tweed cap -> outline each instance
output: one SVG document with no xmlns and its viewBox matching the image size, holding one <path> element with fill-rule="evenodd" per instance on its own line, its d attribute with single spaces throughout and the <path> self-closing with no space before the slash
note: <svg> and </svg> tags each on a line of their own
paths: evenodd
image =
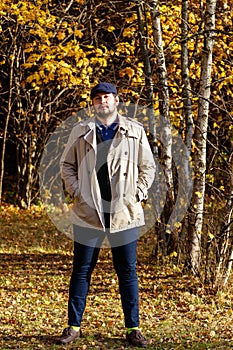
<svg viewBox="0 0 233 350">
<path fill-rule="evenodd" d="M 112 84 L 107 82 L 100 82 L 100 83 L 93 87 L 93 89 L 91 91 L 91 99 L 93 99 L 97 93 L 101 92 L 102 93 L 114 93 L 112 94 L 117 95 L 117 90 L 115 86 L 115 85 Z"/>
</svg>

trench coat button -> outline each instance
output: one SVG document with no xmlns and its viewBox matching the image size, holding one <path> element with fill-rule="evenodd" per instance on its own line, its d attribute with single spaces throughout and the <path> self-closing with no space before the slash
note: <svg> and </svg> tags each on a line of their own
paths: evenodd
<svg viewBox="0 0 233 350">
<path fill-rule="evenodd" d="M 125 154 L 126 155 L 129 153 L 126 151 Z"/>
<path fill-rule="evenodd" d="M 123 176 L 127 176 L 127 173 L 124 173 Z"/>
</svg>

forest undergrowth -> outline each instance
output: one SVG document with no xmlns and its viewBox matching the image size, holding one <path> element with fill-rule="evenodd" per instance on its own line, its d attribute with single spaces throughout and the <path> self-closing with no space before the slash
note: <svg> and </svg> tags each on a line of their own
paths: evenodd
<svg viewBox="0 0 233 350">
<path fill-rule="evenodd" d="M 0 241 L 0 349 L 23 349 L 27 350 L 46 349 L 62 349 L 63 347 L 56 344 L 56 340 L 66 325 L 67 311 L 68 285 L 72 267 L 72 241 L 55 228 L 44 211 L 38 207 L 32 207 L 30 211 L 20 209 L 12 205 L 3 204 L 0 209 L 0 226 L 1 230 Z M 170 258 L 162 265 L 157 263 L 153 257 L 154 237 L 150 234 L 145 234 L 140 239 L 138 247 L 138 273 L 140 289 L 140 300 L 141 330 L 148 340 L 148 349 L 220 349 L 233 349 L 233 288 L 231 283 L 226 290 L 214 295 L 207 291 L 198 279 L 182 273 L 181 268 Z M 119 296 L 117 279 L 112 263 L 110 250 L 103 247 L 93 276 L 82 325 L 83 338 L 70 345 L 65 349 L 126 349 L 131 348 L 125 339 L 124 321 Z"/>
</svg>

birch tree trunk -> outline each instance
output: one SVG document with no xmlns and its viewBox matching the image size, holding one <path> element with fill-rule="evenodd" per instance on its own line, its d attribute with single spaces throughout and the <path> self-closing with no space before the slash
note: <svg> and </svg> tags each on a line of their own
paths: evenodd
<svg viewBox="0 0 233 350">
<path fill-rule="evenodd" d="M 200 271 L 201 251 L 201 239 L 203 223 L 204 200 L 205 190 L 206 160 L 207 131 L 208 125 L 209 104 L 212 64 L 212 57 L 214 42 L 215 18 L 216 0 L 207 0 L 206 5 L 204 35 L 204 45 L 202 55 L 201 75 L 199 99 L 198 117 L 195 129 L 194 138 L 195 143 L 194 166 L 194 171 L 195 175 L 194 179 L 193 192 L 189 229 L 190 251 L 190 266 L 193 274 L 198 275 Z"/>
<path fill-rule="evenodd" d="M 180 131 L 185 140 L 186 150 L 185 148 L 184 163 L 185 173 L 187 178 L 191 178 L 192 174 L 191 175 L 190 159 L 192 150 L 193 128 L 192 102 L 191 89 L 190 79 L 189 64 L 190 64 L 189 59 L 188 40 L 189 32 L 189 20 L 188 16 L 189 6 L 189 0 L 182 0 L 182 11 L 181 34 L 181 61 L 182 83 L 182 91 L 183 111 L 183 115 L 181 121 Z M 185 231 L 185 253 L 187 254 L 188 248 L 186 244 L 187 240 L 187 233 Z"/>
<path fill-rule="evenodd" d="M 141 52 L 143 61 L 145 78 L 145 87 L 147 98 L 147 108 L 149 115 L 148 114 L 149 124 L 149 132 L 152 137 L 152 141 L 151 143 L 154 156 L 157 157 L 158 149 L 157 151 L 156 128 L 155 122 L 154 103 L 153 80 L 151 65 L 150 60 L 150 55 L 148 49 L 148 39 L 147 34 L 145 31 L 146 24 L 147 19 L 146 14 L 144 15 L 145 10 L 142 3 L 139 1 L 137 4 L 138 26 L 140 45 Z"/>
<path fill-rule="evenodd" d="M 152 0 L 150 3 L 151 8 L 152 22 L 153 34 L 157 64 L 158 89 L 160 118 L 159 126 L 160 130 L 161 154 L 161 160 L 163 167 L 167 188 L 167 195 L 165 204 L 161 219 L 161 223 L 159 230 L 163 245 L 165 244 L 163 253 L 168 254 L 174 250 L 175 242 L 172 233 L 167 225 L 170 216 L 173 209 L 175 200 L 174 195 L 174 190 L 172 166 L 172 137 L 170 121 L 169 102 L 169 96 L 167 76 L 167 72 L 163 48 L 161 23 L 160 19 L 159 4 L 158 0 Z"/>
<path fill-rule="evenodd" d="M 230 194 L 228 202 L 228 213 L 229 211 L 228 217 L 227 224 L 228 222 L 227 233 L 227 238 L 228 248 L 230 251 L 229 257 L 227 263 L 227 269 L 225 277 L 224 276 L 223 287 L 224 285 L 225 287 L 228 282 L 232 268 L 233 262 L 233 237 L 232 232 L 229 227 L 232 227 L 233 219 L 233 153 L 231 153 L 230 158 L 230 184 L 231 182 L 230 190 Z"/>
<path fill-rule="evenodd" d="M 191 88 L 189 76 L 189 65 L 188 44 L 187 46 L 188 40 L 189 27 L 188 18 L 188 13 L 189 5 L 188 0 L 182 0 L 182 22 L 181 26 L 182 30 L 181 53 L 181 60 L 182 80 L 183 90 L 182 88 L 183 108 L 184 117 L 183 124 L 183 129 L 185 129 L 185 141 L 187 148 L 186 171 L 189 172 L 189 158 L 191 153 L 193 132 L 193 122 L 191 92 Z"/>
<path fill-rule="evenodd" d="M 148 46 L 148 34 L 146 30 L 148 27 L 148 15 L 145 6 L 139 0 L 137 4 L 138 27 L 140 46 L 142 57 L 143 63 L 143 67 L 145 78 L 145 89 L 147 105 L 147 114 L 149 122 L 149 133 L 148 137 L 149 141 L 154 157 L 156 165 L 158 164 L 158 149 L 156 127 L 156 119 L 154 108 L 154 91 L 153 76 L 150 59 L 150 54 Z M 160 211 L 160 206 L 158 202 L 158 198 L 160 198 L 159 173 L 158 165 L 155 174 L 155 178 L 150 190 L 154 215 L 154 224 L 158 219 Z M 154 233 L 156 238 L 158 238 L 156 230 L 156 225 L 154 225 Z M 158 241 L 156 245 L 158 248 Z"/>
<path fill-rule="evenodd" d="M 229 160 L 229 179 L 230 177 L 229 186 L 229 197 L 226 204 L 226 216 L 224 216 L 224 225 L 222 230 L 221 235 L 220 243 L 218 248 L 219 252 L 219 257 L 215 273 L 213 286 L 216 291 L 220 289 L 226 285 L 229 279 L 232 267 L 233 259 L 233 237 L 232 233 L 233 219 L 233 152 L 230 153 Z M 233 151 L 233 144 L 232 149 Z"/>
</svg>

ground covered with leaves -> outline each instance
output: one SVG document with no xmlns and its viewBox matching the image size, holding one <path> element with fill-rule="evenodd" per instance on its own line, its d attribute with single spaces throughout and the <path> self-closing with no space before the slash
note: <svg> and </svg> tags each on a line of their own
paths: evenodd
<svg viewBox="0 0 233 350">
<path fill-rule="evenodd" d="M 56 339 L 66 325 L 67 311 L 68 285 L 72 267 L 72 241 L 57 231 L 41 208 L 35 207 L 30 211 L 24 211 L 8 205 L 2 205 L 0 212 L 0 226 L 1 230 L 0 241 L 0 300 L 0 349 L 23 349 L 27 350 L 46 349 L 63 349 L 61 345 L 56 345 Z M 232 287 L 225 291 L 215 295 L 208 294 L 198 280 L 186 275 L 182 275 L 180 269 L 172 261 L 160 266 L 153 260 L 153 237 L 147 234 L 140 238 L 138 250 L 138 273 L 140 285 L 140 298 L 141 330 L 148 340 L 148 349 L 233 349 L 233 302 Z M 117 279 L 112 263 L 110 249 L 102 249 L 97 266 L 93 274 L 92 283 L 82 324 L 83 338 L 70 345 L 65 349 L 123 349 L 134 348 L 126 342 L 123 316 L 119 297 Z"/>
</svg>

